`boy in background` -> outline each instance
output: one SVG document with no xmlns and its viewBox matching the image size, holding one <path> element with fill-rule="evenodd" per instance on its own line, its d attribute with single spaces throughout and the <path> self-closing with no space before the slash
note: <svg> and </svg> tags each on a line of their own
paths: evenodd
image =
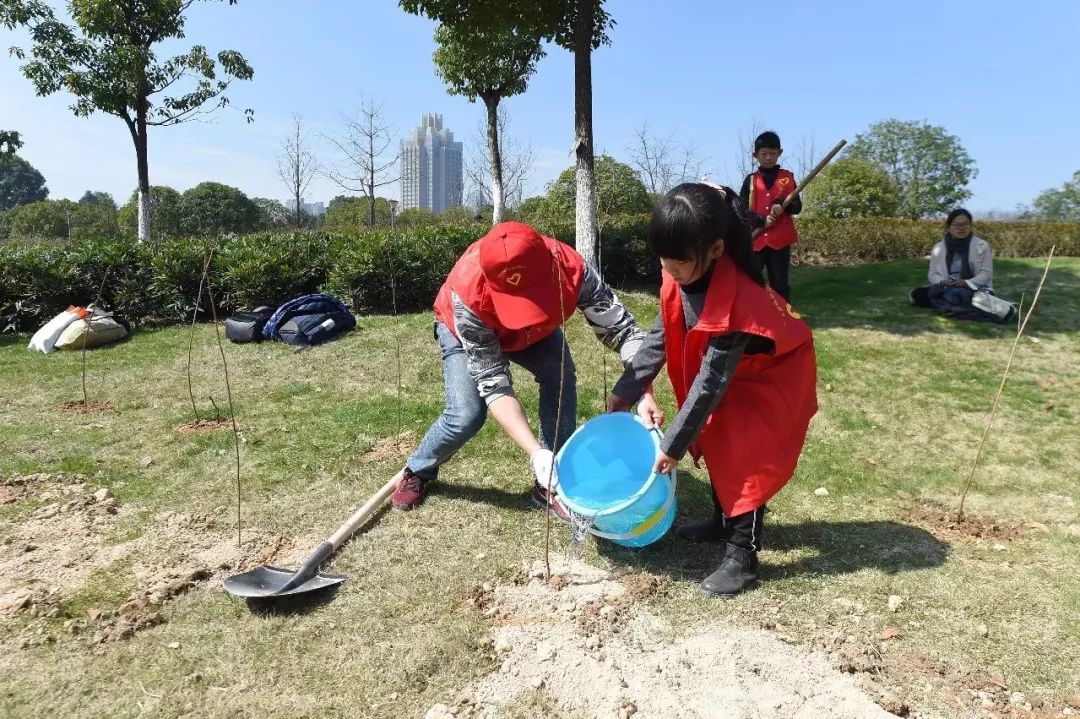
<svg viewBox="0 0 1080 719">
<path fill-rule="evenodd" d="M 801 197 L 795 196 L 784 212 L 781 206 L 785 198 L 793 192 L 797 184 L 793 174 L 779 165 L 782 149 L 778 133 L 766 130 L 755 138 L 753 156 L 759 168 L 744 179 L 739 197 L 749 213 L 754 234 L 753 248 L 756 261 L 767 275 L 769 286 L 790 303 L 789 271 L 791 247 L 799 239 L 792 217 L 802 211 Z"/>
</svg>

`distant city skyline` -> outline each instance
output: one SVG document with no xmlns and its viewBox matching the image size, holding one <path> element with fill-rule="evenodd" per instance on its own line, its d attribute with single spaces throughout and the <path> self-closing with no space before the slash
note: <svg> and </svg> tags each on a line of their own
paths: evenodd
<svg viewBox="0 0 1080 719">
<path fill-rule="evenodd" d="M 306 202 L 304 197 L 300 197 L 300 208 L 303 213 L 315 217 L 326 215 L 326 210 L 325 203 L 321 201 L 315 202 Z M 285 208 L 292 212 L 296 212 L 296 201 L 293 197 L 284 201 Z"/>
<path fill-rule="evenodd" d="M 401 149 L 399 161 L 401 169 L 400 190 L 402 209 L 426 209 L 438 214 L 453 206 L 461 206 L 463 199 L 463 143 L 455 140 L 453 132 L 443 126 L 442 114 L 436 113 L 422 113 L 420 125 L 411 131 L 408 138 L 401 141 Z"/>
</svg>

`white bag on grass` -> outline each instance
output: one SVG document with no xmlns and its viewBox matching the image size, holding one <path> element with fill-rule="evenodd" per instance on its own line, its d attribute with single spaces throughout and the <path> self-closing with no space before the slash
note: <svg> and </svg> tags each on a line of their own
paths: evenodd
<svg viewBox="0 0 1080 719">
<path fill-rule="evenodd" d="M 1000 320 L 1005 320 L 1009 318 L 1011 314 L 1015 312 L 1016 308 L 1010 303 L 984 290 L 979 290 L 974 292 L 971 301 L 973 306 L 996 317 Z"/>
<path fill-rule="evenodd" d="M 65 329 L 55 343 L 56 349 L 75 349 L 92 348 L 112 343 L 124 338 L 127 334 L 127 329 L 121 324 L 108 315 L 96 315 L 73 322 Z"/>
<path fill-rule="evenodd" d="M 56 316 L 37 331 L 31 339 L 27 348 L 45 353 L 50 353 L 54 351 L 56 341 L 71 323 L 87 316 L 88 312 L 85 308 L 70 306 L 65 310 Z"/>
</svg>

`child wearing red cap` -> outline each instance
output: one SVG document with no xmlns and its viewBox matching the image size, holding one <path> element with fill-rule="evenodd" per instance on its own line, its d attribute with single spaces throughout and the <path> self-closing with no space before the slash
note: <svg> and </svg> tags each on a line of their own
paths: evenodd
<svg viewBox="0 0 1080 719">
<path fill-rule="evenodd" d="M 655 206 L 647 237 L 664 270 L 658 319 L 616 385 L 608 402 L 609 411 L 625 410 L 637 401 L 637 413 L 649 424 L 662 424 L 664 416 L 651 392 L 651 383 L 665 362 L 680 409 L 664 437 L 655 472 L 669 472 L 688 450 L 696 461 L 704 457 L 712 485 L 715 511 L 709 520 L 676 528 L 676 534 L 690 540 L 723 543 L 719 568 L 701 583 L 701 591 L 708 596 L 732 596 L 756 583 L 765 504 L 793 476 L 810 420 L 816 411 L 816 363 L 811 330 L 778 293 L 766 286 L 752 253 L 751 235 L 732 190 L 696 182 L 676 186 Z"/>
<path fill-rule="evenodd" d="M 529 458 L 536 481 L 531 498 L 539 506 L 550 506 L 563 519 L 568 518 L 557 498 L 557 478 L 552 471 L 553 453 L 570 436 L 576 424 L 576 386 L 575 367 L 560 326 L 579 308 L 599 339 L 610 348 L 618 351 L 625 364 L 634 356 L 645 334 L 611 290 L 574 249 L 519 222 L 504 222 L 469 247 L 457 261 L 435 299 L 435 335 L 442 352 L 446 407 L 409 459 L 391 500 L 396 508 L 408 510 L 421 505 L 440 468 L 482 427 L 489 413 Z M 510 362 L 529 370 L 539 384 L 540 437 L 536 437 L 514 392 Z M 548 498 L 548 478 L 553 477 Z"/>
</svg>

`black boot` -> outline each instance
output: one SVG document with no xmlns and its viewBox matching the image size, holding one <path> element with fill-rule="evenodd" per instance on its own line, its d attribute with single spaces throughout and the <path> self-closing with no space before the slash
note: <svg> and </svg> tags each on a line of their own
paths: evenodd
<svg viewBox="0 0 1080 719">
<path fill-rule="evenodd" d="M 731 544 L 726 544 L 723 558 L 718 569 L 701 583 L 700 590 L 705 596 L 722 597 L 730 597 L 738 594 L 757 583 L 759 576 L 759 566 L 756 552 Z"/>
<path fill-rule="evenodd" d="M 681 538 L 696 542 L 713 543 L 722 543 L 727 541 L 731 534 L 731 527 L 725 521 L 722 512 L 718 510 L 711 518 L 700 522 L 682 525 L 675 528 L 675 534 Z"/>
<path fill-rule="evenodd" d="M 675 535 L 681 538 L 696 542 L 711 543 L 725 543 L 731 538 L 732 526 L 725 518 L 716 496 L 713 492 L 714 514 L 711 518 L 703 521 L 679 526 L 675 528 Z"/>
</svg>

